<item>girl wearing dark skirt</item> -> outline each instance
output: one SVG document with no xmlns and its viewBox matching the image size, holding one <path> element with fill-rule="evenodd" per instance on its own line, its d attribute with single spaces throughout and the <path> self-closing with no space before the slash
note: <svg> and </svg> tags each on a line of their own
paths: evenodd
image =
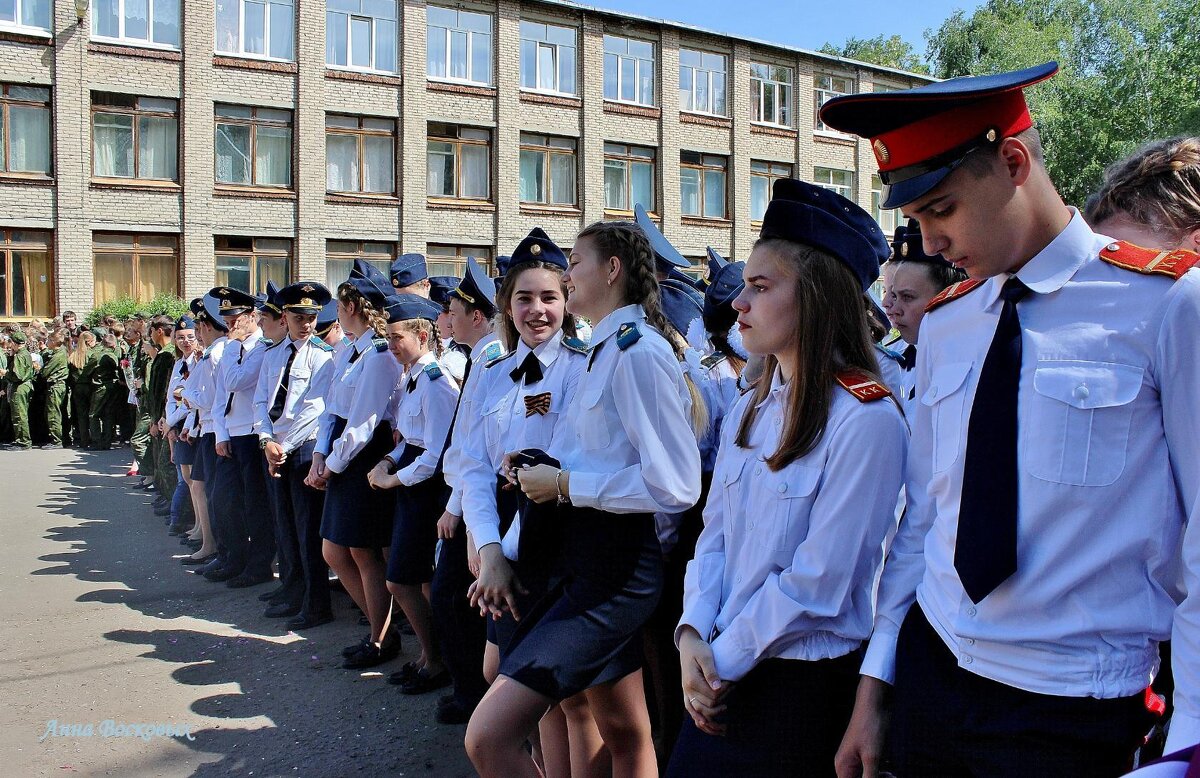
<svg viewBox="0 0 1200 778">
<path fill-rule="evenodd" d="M 567 311 L 594 322 L 590 356 L 563 424 L 548 453 L 560 464 L 521 465 L 515 474 L 526 497 L 539 505 L 559 501 L 562 542 L 547 593 L 524 615 L 500 664 L 500 674 L 471 719 L 466 738 L 467 752 L 482 776 L 538 776 L 537 769 L 522 746 L 551 705 L 583 692 L 612 759 L 613 776 L 649 776 L 657 773 L 641 672 L 640 629 L 656 607 L 662 586 L 662 563 L 653 514 L 682 512 L 698 500 L 700 489 L 699 453 L 690 418 L 691 396 L 673 347 L 658 333 L 665 331 L 651 251 L 645 235 L 632 224 L 598 222 L 578 235 L 563 280 L 568 289 Z"/>
<path fill-rule="evenodd" d="M 861 298 L 887 256 L 887 242 L 869 215 L 841 196 L 799 181 L 779 181 L 744 273 L 746 285 L 733 303 L 746 350 L 766 358 L 763 378 L 732 408 L 723 427 L 702 531 L 686 573 L 683 615 L 676 633 L 687 714 L 667 774 L 674 776 L 833 776 L 833 757 L 852 711 L 863 642 L 871 631 L 873 587 L 901 481 L 908 433 L 899 410 L 881 382 Z"/>
<path fill-rule="evenodd" d="M 321 525 L 324 558 L 370 623 L 370 633 L 358 648 L 348 649 L 344 668 L 365 669 L 394 658 L 399 652 L 399 636 L 388 629 L 391 600 L 386 584 L 386 550 L 391 542 L 394 493 L 373 489 L 368 482 L 368 471 L 392 449 L 392 433 L 385 416 L 401 371 L 382 336 L 387 332 L 386 303 L 391 284 L 378 269 L 357 260 L 348 280 L 339 286 L 336 294 L 339 323 L 353 343 L 335 357 L 333 377 L 306 485 L 327 491 Z"/>
</svg>

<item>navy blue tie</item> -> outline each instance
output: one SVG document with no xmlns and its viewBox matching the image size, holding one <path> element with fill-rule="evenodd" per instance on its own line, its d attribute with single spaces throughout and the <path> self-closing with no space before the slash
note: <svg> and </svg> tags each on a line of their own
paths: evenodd
<svg viewBox="0 0 1200 778">
<path fill-rule="evenodd" d="M 1003 305 L 994 336 L 983 364 L 969 420 L 954 564 L 966 593 L 977 604 L 1017 570 L 1017 535 L 1019 492 L 1018 469 L 1018 396 L 1021 362 L 1021 326 L 1016 305 L 1030 290 L 1014 275 L 1006 281 L 1001 291 Z"/>
</svg>

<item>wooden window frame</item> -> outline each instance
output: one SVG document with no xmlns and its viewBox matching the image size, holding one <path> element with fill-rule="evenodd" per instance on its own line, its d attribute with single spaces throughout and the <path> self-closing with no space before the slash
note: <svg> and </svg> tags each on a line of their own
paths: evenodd
<svg viewBox="0 0 1200 778">
<path fill-rule="evenodd" d="M 295 157 L 295 140 L 294 113 L 293 109 L 244 106 L 227 103 L 217 103 L 214 107 L 214 185 L 220 187 L 257 188 L 279 191 L 294 191 L 295 183 L 294 161 Z M 215 134 L 220 124 L 248 126 L 250 130 L 250 160 L 251 168 L 250 183 L 228 182 L 218 180 L 215 161 L 216 149 Z M 288 159 L 289 167 L 289 184 L 285 185 L 257 183 L 257 135 L 259 126 L 288 129 L 290 134 Z M 285 122 L 267 119 L 259 119 L 258 114 L 259 110 L 287 111 L 291 118 Z M 250 108 L 251 118 L 222 116 L 218 113 L 223 106 L 238 108 Z"/>
<path fill-rule="evenodd" d="M 763 178 L 767 180 L 767 193 L 769 202 L 774 182 L 780 179 L 793 178 L 795 165 L 791 163 L 763 160 L 757 160 L 751 159 L 750 166 L 751 190 L 753 192 L 753 179 L 758 178 Z M 755 171 L 755 165 L 767 165 L 767 171 Z M 761 224 L 762 218 L 755 219 L 752 215 L 751 224 Z M 774 167 L 787 168 L 785 172 L 774 171 Z M 751 196 L 751 205 L 754 200 Z"/>
<path fill-rule="evenodd" d="M 164 98 L 149 96 L 124 95 L 135 100 L 135 106 L 131 108 L 96 103 L 96 94 L 124 94 L 117 93 L 93 92 L 91 101 L 89 126 L 91 137 L 90 149 L 91 177 L 92 181 L 117 182 L 123 183 L 132 181 L 146 183 L 153 185 L 179 184 L 181 144 L 180 139 L 180 111 L 178 98 Z M 133 176 L 98 176 L 95 172 L 95 119 L 98 114 L 113 115 L 127 115 L 133 117 Z M 140 165 L 139 142 L 141 117 L 174 118 L 176 125 L 176 175 L 173 179 L 140 177 Z M 174 112 L 140 109 L 136 103 L 144 98 L 172 100 L 176 103 Z"/>
<path fill-rule="evenodd" d="M 814 83 L 814 132 L 844 136 L 844 133 L 825 126 L 820 119 L 820 110 L 825 102 L 836 97 L 843 96 L 856 93 L 855 80 L 852 76 L 841 75 L 830 72 L 817 71 L 813 73 Z M 845 81 L 847 85 L 847 91 L 840 91 L 834 88 L 834 81 Z M 829 79 L 829 88 L 819 85 L 821 79 Z"/>
<path fill-rule="evenodd" d="M 326 140 L 331 135 L 350 135 L 356 138 L 359 167 L 358 190 L 327 190 L 328 195 L 347 195 L 358 197 L 393 198 L 397 197 L 396 167 L 399 156 L 397 152 L 398 122 L 394 117 L 368 116 L 328 112 L 325 130 Z M 365 160 L 365 144 L 363 140 L 368 137 L 390 137 L 392 145 L 392 174 L 390 178 L 392 189 L 386 192 L 376 191 L 366 191 L 365 186 L 366 165 Z M 329 126 L 327 119 L 332 116 L 356 119 L 358 123 L 357 129 L 343 127 Z M 363 127 L 366 120 L 390 121 L 393 128 L 389 131 Z M 328 156 L 325 163 L 328 167 Z"/>
<path fill-rule="evenodd" d="M 700 171 L 699 204 L 699 214 L 690 214 L 682 212 L 682 180 L 681 183 L 681 203 L 680 212 L 682 216 L 688 218 L 715 221 L 727 221 L 729 217 L 729 157 L 724 155 L 710 154 L 681 150 L 680 168 L 682 177 L 682 169 L 694 169 Z M 720 216 L 709 216 L 704 213 L 705 198 L 704 172 L 718 170 L 723 174 L 725 195 L 724 200 L 724 213 Z M 724 162 L 721 166 L 707 164 L 703 161 L 707 157 L 721 158 Z M 682 156 L 687 154 L 694 154 L 699 156 L 701 160 L 699 163 L 691 162 L 685 162 Z"/>
<path fill-rule="evenodd" d="M 751 99 L 753 104 L 757 104 L 759 119 L 751 119 L 752 123 L 773 127 L 794 129 L 794 117 L 793 104 L 796 74 L 793 66 L 758 61 L 751 63 Z M 764 83 L 773 85 L 776 95 L 774 106 L 775 116 L 770 120 L 765 119 Z M 769 72 L 777 68 L 782 68 L 789 72 L 791 80 L 786 82 L 771 78 L 764 78 L 754 74 L 754 67 L 764 68 Z M 785 104 L 787 112 L 787 123 L 775 121 Z M 780 99 L 781 92 L 785 87 L 788 93 L 786 102 Z"/>
<path fill-rule="evenodd" d="M 855 174 L 853 170 L 820 166 L 814 166 L 813 175 L 813 183 L 843 196 L 852 201 L 856 201 L 855 192 Z M 844 187 L 840 185 L 832 183 L 833 176 L 829 176 L 830 180 L 829 182 L 818 180 L 818 171 L 827 171 L 831 173 L 841 173 L 848 174 L 850 179 L 848 184 Z M 844 188 L 849 190 L 846 194 L 839 190 Z"/>
<path fill-rule="evenodd" d="M 0 267 L 4 274 L 3 288 L 0 288 L 0 318 L 8 320 L 22 320 L 36 318 L 47 318 L 55 315 L 55 281 L 54 234 L 52 230 L 9 228 L 0 228 Z M 24 316 L 19 316 L 13 313 L 13 269 L 12 252 L 44 250 L 48 256 L 48 281 L 51 290 L 49 311 L 44 315 L 35 312 Z M 47 235 L 47 243 L 14 243 L 11 235 L 16 232 L 38 233 Z"/>
<path fill-rule="evenodd" d="M 432 200 L 451 201 L 492 202 L 492 142 L 495 132 L 490 128 L 473 127 L 459 124 L 445 124 L 453 128 L 457 134 L 463 129 L 475 129 L 487 131 L 489 136 L 487 140 L 436 135 L 431 131 L 427 131 L 427 160 L 429 152 L 429 143 L 443 143 L 452 145 L 454 149 L 455 170 L 454 193 L 449 195 L 443 194 L 429 194 L 427 184 L 427 197 Z M 487 149 L 487 174 L 488 192 L 485 197 L 469 197 L 461 194 L 464 167 L 462 163 L 462 147 L 467 145 L 482 146 Z"/>
<path fill-rule="evenodd" d="M 295 241 L 291 238 L 234 236 L 222 235 L 216 235 L 214 239 L 214 255 L 219 265 L 221 257 L 239 258 L 248 260 L 251 289 L 247 292 L 254 295 L 260 291 L 265 291 L 265 284 L 259 284 L 257 276 L 257 259 L 284 259 L 286 270 L 285 274 L 289 284 L 293 276 L 293 264 L 292 257 L 294 253 Z M 222 240 L 237 239 L 235 238 L 247 239 L 251 241 L 251 246 L 250 250 L 240 249 L 221 248 L 219 244 Z M 260 249 L 258 243 L 262 240 L 280 240 L 289 242 L 289 247 L 285 252 L 271 249 Z M 214 284 L 216 279 L 214 275 Z"/>
<path fill-rule="evenodd" d="M 632 192 L 632 180 L 631 167 L 633 163 L 650 164 L 652 183 L 651 192 L 654 199 L 652 206 L 646 209 L 649 215 L 657 215 L 658 149 L 654 147 L 628 143 L 605 142 L 604 160 L 605 164 L 610 160 L 620 161 L 624 164 L 626 172 L 626 202 L 632 206 L 628 209 L 610 208 L 605 202 L 604 209 L 605 213 L 625 215 L 632 215 L 634 200 Z M 634 156 L 630 150 L 634 148 L 647 149 L 654 153 L 650 158 Z M 622 146 L 627 150 L 620 154 L 608 151 L 607 146 Z"/>
<path fill-rule="evenodd" d="M 543 165 L 543 190 L 547 196 L 546 202 L 521 200 L 521 204 L 566 208 L 578 207 L 578 139 L 562 136 L 522 132 L 519 147 L 520 152 L 530 151 L 542 154 L 545 159 Z M 554 156 L 569 156 L 572 160 L 572 166 L 574 170 L 574 185 L 570 202 L 565 203 L 554 201 L 552 189 L 552 164 Z M 569 151 L 566 147 L 550 145 L 550 139 L 570 140 L 573 145 Z M 526 141 L 525 137 L 532 135 L 547 139 L 544 145 Z"/>
<path fill-rule="evenodd" d="M 454 263 L 458 271 L 448 275 L 462 277 L 465 270 L 467 256 L 477 260 L 483 269 L 490 274 L 494 271 L 494 265 L 496 257 L 496 251 L 491 247 L 438 243 L 428 243 L 426 247 L 426 257 L 429 264 L 446 263 Z M 438 253 L 439 249 L 453 249 L 455 254 Z M 481 255 L 486 251 L 486 257 Z"/>
<path fill-rule="evenodd" d="M 0 122 L 2 122 L 3 146 L 0 151 L 0 176 L 26 178 L 38 180 L 52 180 L 54 175 L 54 140 L 55 122 L 53 108 L 53 89 L 49 85 L 4 83 L 0 87 Z M 44 108 L 49 114 L 47 145 L 49 150 L 49 170 L 45 172 L 29 171 L 9 171 L 9 154 L 12 137 L 10 117 L 11 106 Z M 45 89 L 49 95 L 44 102 L 29 99 L 9 97 L 11 87 Z"/>
<path fill-rule="evenodd" d="M 110 254 L 127 254 L 131 256 L 132 266 L 132 290 L 135 294 L 140 286 L 141 259 L 142 255 L 157 256 L 172 256 L 175 262 L 175 289 L 172 293 L 178 295 L 182 287 L 181 280 L 181 236 L 177 233 L 147 233 L 112 231 L 104 231 L 93 234 L 92 248 L 93 270 L 93 286 L 95 286 L 95 272 L 97 255 Z M 132 247 L 127 249 L 110 248 L 107 244 L 103 249 L 95 241 L 96 234 L 128 236 L 133 239 Z M 174 250 L 166 250 L 159 247 L 142 248 L 140 242 L 144 238 L 169 236 L 175 239 Z"/>
</svg>

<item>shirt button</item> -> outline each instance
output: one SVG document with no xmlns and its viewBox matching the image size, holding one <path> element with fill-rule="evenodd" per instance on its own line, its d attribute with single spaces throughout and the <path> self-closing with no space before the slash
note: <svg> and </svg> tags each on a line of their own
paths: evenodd
<svg viewBox="0 0 1200 778">
<path fill-rule="evenodd" d="M 970 664 L 973 662 L 973 658 L 969 655 L 965 655 L 964 654 L 963 659 L 964 664 Z"/>
<path fill-rule="evenodd" d="M 975 640 L 970 638 L 968 638 L 964 641 L 967 645 L 972 646 L 975 644 Z"/>
<path fill-rule="evenodd" d="M 977 612 L 976 608 L 972 606 L 967 609 L 967 614 L 972 617 L 976 616 Z"/>
<path fill-rule="evenodd" d="M 1073 394 L 1074 398 L 1079 400 L 1083 400 L 1089 397 L 1090 392 L 1086 384 L 1081 384 L 1074 389 Z"/>
<path fill-rule="evenodd" d="M 777 490 L 781 493 L 785 493 L 787 490 L 787 485 L 785 484 L 780 484 Z"/>
<path fill-rule="evenodd" d="M 762 471 L 762 467 L 758 465 L 755 469 L 755 475 L 760 475 Z"/>
<path fill-rule="evenodd" d="M 747 524 L 749 530 L 753 530 L 755 525 L 754 524 L 752 521 Z"/>
</svg>

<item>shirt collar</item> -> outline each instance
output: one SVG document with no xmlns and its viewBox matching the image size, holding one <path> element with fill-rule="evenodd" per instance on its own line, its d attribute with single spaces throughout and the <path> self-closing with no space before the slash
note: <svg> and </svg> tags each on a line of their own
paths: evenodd
<svg viewBox="0 0 1200 778">
<path fill-rule="evenodd" d="M 778 403 L 782 403 L 788 389 L 788 384 L 783 380 L 781 370 L 777 365 L 771 376 L 771 387 L 766 397 L 755 407 L 760 409 L 772 402 Z"/>
<path fill-rule="evenodd" d="M 1032 291 L 1038 294 L 1048 294 L 1060 290 L 1086 262 L 1097 253 L 1105 239 L 1091 230 L 1078 210 L 1071 207 L 1072 217 L 1062 232 L 1023 266 L 1015 275 Z M 1013 274 L 1004 273 L 991 279 L 986 292 L 988 296 L 987 308 L 998 300 L 1001 287 Z"/>
<path fill-rule="evenodd" d="M 527 354 L 532 351 L 543 366 L 548 367 L 553 364 L 561 350 L 563 334 L 561 329 L 550 338 L 532 349 L 522 341 L 518 340 L 518 345 L 514 355 L 518 365 L 524 360 Z"/>
<path fill-rule="evenodd" d="M 633 321 L 641 321 L 646 319 L 646 313 L 640 304 L 633 304 L 616 309 L 607 315 L 593 327 L 592 340 L 593 347 L 599 344 L 611 335 L 615 334 L 621 325 Z"/>
<path fill-rule="evenodd" d="M 491 344 L 499 341 L 498 336 L 493 332 L 480 339 L 471 350 L 470 357 L 473 361 L 482 354 L 487 348 Z"/>
<path fill-rule="evenodd" d="M 370 346 L 375 336 L 375 332 L 371 329 L 367 329 L 364 333 L 357 338 L 353 343 L 353 348 L 359 352 L 365 352 L 368 346 Z"/>
</svg>

